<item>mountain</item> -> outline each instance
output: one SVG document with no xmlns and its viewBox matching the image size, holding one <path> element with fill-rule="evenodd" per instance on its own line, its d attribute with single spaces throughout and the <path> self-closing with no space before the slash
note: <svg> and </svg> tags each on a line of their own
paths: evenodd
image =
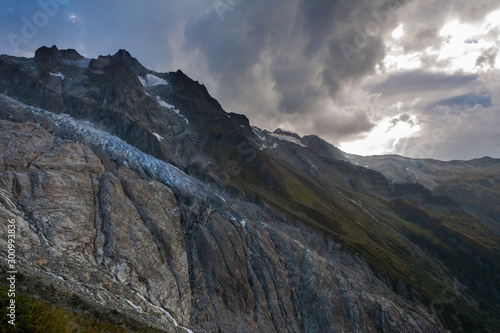
<svg viewBox="0 0 500 333">
<path fill-rule="evenodd" d="M 376 156 L 366 156 L 346 155 L 351 162 L 371 168 L 380 172 L 393 181 L 417 183 L 421 184 L 432 190 L 435 194 L 449 196 L 464 209 L 477 218 L 487 227 L 500 236 L 500 159 L 485 157 L 468 161 L 450 161 L 446 162 L 429 159 L 414 159 L 396 155 Z"/>
<path fill-rule="evenodd" d="M 281 128 L 272 132 L 254 127 L 244 115 L 226 112 L 201 84 L 181 72 L 157 73 L 144 67 L 126 51 L 89 60 L 74 50 L 60 50 L 55 46 L 38 48 L 33 59 L 0 55 L 0 220 L 7 230 L 7 221 L 15 219 L 20 292 L 82 317 L 128 331 L 209 332 L 490 332 L 500 329 L 500 238 L 488 226 L 490 215 L 476 213 L 488 205 L 494 214 L 498 209 L 495 194 L 499 160 L 469 161 L 469 173 L 458 173 L 460 167 L 437 161 L 428 161 L 441 166 L 425 172 L 427 182 L 418 183 L 394 171 L 388 155 L 378 166 L 346 154 L 317 136 L 301 136 Z M 470 199 L 460 199 L 460 189 L 470 184 Z M 3 258 L 7 258 L 7 234 L 1 238 Z M 484 197 L 473 195 L 484 189 Z"/>
</svg>

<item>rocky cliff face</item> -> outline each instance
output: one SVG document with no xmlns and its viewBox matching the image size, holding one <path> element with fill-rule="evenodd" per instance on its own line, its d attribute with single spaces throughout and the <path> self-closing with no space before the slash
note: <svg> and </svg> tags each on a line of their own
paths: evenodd
<svg viewBox="0 0 500 333">
<path fill-rule="evenodd" d="M 63 284 L 86 298 L 144 318 L 168 330 L 182 331 L 181 325 L 196 331 L 329 332 L 339 328 L 350 331 L 375 332 L 389 330 L 404 332 L 439 332 L 439 321 L 418 302 L 404 301 L 373 273 L 367 264 L 357 256 L 340 250 L 340 246 L 330 239 L 324 239 L 303 228 L 289 226 L 284 218 L 255 207 L 228 203 L 240 215 L 230 217 L 205 203 L 189 202 L 189 198 L 178 198 L 168 186 L 121 165 L 106 169 L 101 159 L 87 145 L 59 137 L 32 123 L 16 123 L 1 121 L 1 140 L 4 150 L 0 183 L 2 187 L 1 216 L 2 221 L 13 218 L 18 222 L 20 268 L 51 283 Z M 399 306 L 402 301 L 414 310 L 410 311 Z"/>
<path fill-rule="evenodd" d="M 245 116 L 226 113 L 201 85 L 179 72 L 161 74 L 147 70 L 123 50 L 112 56 L 85 59 L 72 50 L 40 49 L 32 60 L 0 56 L 0 89 L 10 96 L 0 95 L 0 219 L 2 226 L 13 217 L 17 222 L 18 269 L 31 279 L 71 291 L 97 308 L 106 307 L 168 332 L 442 332 L 449 328 L 466 331 L 463 312 L 470 310 L 491 319 L 497 311 L 495 300 L 483 295 L 484 290 L 496 290 L 496 246 L 465 242 L 449 219 L 471 224 L 478 236 L 497 242 L 453 202 L 433 195 L 423 187 L 393 184 L 380 173 L 345 162 L 341 152 L 316 136 L 302 138 L 282 129 L 273 133 L 250 126 Z M 468 273 L 444 260 L 460 256 L 474 258 L 479 254 L 482 262 L 470 260 L 473 268 L 488 266 L 489 271 L 475 288 L 464 291 L 459 285 L 473 286 Z M 406 215 L 417 210 L 425 223 L 419 224 Z M 451 293 L 453 301 L 439 299 L 444 289 Z M 482 312 L 483 305 L 493 305 L 490 315 Z M 5 255 L 6 236 L 2 233 L 1 248 Z M 436 310 L 438 304 L 454 310 Z"/>
</svg>

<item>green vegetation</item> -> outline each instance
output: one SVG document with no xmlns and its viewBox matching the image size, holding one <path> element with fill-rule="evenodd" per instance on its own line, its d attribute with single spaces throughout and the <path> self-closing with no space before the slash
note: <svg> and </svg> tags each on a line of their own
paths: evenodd
<svg viewBox="0 0 500 333">
<path fill-rule="evenodd" d="M 135 332 L 163 332 L 135 322 L 125 316 L 121 315 L 115 310 L 109 311 L 116 316 L 122 316 L 122 324 L 115 323 L 113 324 L 105 323 L 92 317 L 102 317 L 111 321 L 107 316 L 96 309 L 93 309 L 78 296 L 74 294 L 70 296 L 66 295 L 62 302 L 66 306 L 55 306 L 28 295 L 16 293 L 16 311 L 15 326 L 7 323 L 7 307 L 10 301 L 8 294 L 8 287 L 0 285 L 0 314 L 2 321 L 0 328 L 0 332 L 16 332 L 23 333 L 27 332 L 40 333 L 64 333 L 69 332 L 73 333 L 82 332 L 94 333 L 95 332 L 106 332 L 114 333 L 127 332 L 132 329 Z M 80 309 L 84 308 L 93 315 L 89 316 L 83 316 L 74 312 L 70 309 Z M 58 294 L 53 288 L 50 293 Z"/>
<path fill-rule="evenodd" d="M 499 310 L 498 302 L 489 290 L 490 286 L 500 291 L 500 284 L 494 272 L 500 272 L 500 238 L 493 234 L 466 212 L 431 195 L 412 194 L 394 199 L 375 194 L 377 189 L 363 190 L 363 186 L 381 186 L 375 178 L 371 184 L 370 173 L 359 182 L 360 191 L 356 193 L 340 177 L 351 171 L 344 165 L 338 167 L 346 169 L 320 174 L 324 181 L 320 183 L 275 157 L 267 156 L 261 160 L 271 161 L 271 165 L 260 165 L 252 169 L 264 170 L 258 173 L 243 169 L 238 175 L 232 177 L 232 185 L 278 209 L 290 218 L 312 228 L 325 237 L 330 236 L 344 248 L 363 257 L 375 271 L 382 272 L 396 285 L 400 280 L 411 290 L 410 295 L 415 295 L 428 306 L 434 307 L 446 328 L 454 332 L 500 332 Z M 479 306 L 470 304 L 460 295 L 477 300 Z M 460 282 L 457 289 L 450 277 L 457 277 Z"/>
<path fill-rule="evenodd" d="M 489 228 L 498 232 L 500 230 L 498 224 L 494 220 L 493 216 L 500 216 L 500 170 L 488 171 L 475 173 L 462 177 L 452 179 L 439 186 L 436 190 L 437 193 L 448 195 L 453 198 L 458 202 L 463 202 L 473 211 L 476 216 L 480 216 Z"/>
<path fill-rule="evenodd" d="M 1 307 L 0 312 L 2 319 L 2 332 L 38 332 L 42 333 L 51 332 L 126 332 L 126 330 L 120 327 L 107 324 L 83 317 L 75 314 L 62 307 L 55 307 L 23 294 L 16 294 L 16 312 L 15 327 L 6 322 L 7 306 L 10 300 L 7 296 L 8 287 L 0 286 L 0 303 Z"/>
</svg>

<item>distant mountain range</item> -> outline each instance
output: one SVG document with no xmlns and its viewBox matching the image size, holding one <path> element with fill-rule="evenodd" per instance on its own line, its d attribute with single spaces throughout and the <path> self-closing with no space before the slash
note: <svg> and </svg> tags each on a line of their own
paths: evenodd
<svg viewBox="0 0 500 333">
<path fill-rule="evenodd" d="M 5 229 L 10 219 L 17 221 L 17 264 L 19 289 L 29 304 L 36 298 L 65 313 L 70 324 L 84 330 L 88 322 L 117 331 L 226 332 L 499 332 L 500 324 L 500 159 L 488 158 L 446 162 L 393 155 L 364 157 L 345 153 L 314 134 L 302 137 L 284 129 L 269 131 L 252 126 L 244 115 L 226 112 L 204 87 L 181 72 L 157 73 L 144 67 L 126 51 L 89 60 L 74 50 L 60 50 L 55 46 L 38 48 L 33 59 L 0 55 L 0 220 Z M 7 258 L 7 236 L 1 238 L 2 258 Z M 7 261 L 3 260 L 2 281 L 6 282 Z M 34 325 L 28 317 L 20 325 Z"/>
</svg>

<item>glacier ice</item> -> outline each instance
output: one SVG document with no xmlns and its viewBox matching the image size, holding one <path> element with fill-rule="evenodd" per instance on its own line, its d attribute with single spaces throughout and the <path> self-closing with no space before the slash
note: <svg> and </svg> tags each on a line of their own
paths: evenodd
<svg viewBox="0 0 500 333">
<path fill-rule="evenodd" d="M 150 87 L 160 85 L 168 85 L 168 83 L 166 80 L 152 74 L 148 74 L 144 77 L 139 76 L 138 78 L 143 86 L 148 87 Z"/>
<path fill-rule="evenodd" d="M 46 110 L 27 105 L 0 93 L 0 101 L 4 101 L 19 113 L 21 119 L 26 119 L 39 124 L 51 131 L 62 134 L 69 135 L 73 140 L 82 142 L 91 146 L 95 146 L 107 153 L 113 159 L 124 165 L 128 165 L 132 169 L 139 172 L 142 171 L 152 178 L 157 180 L 187 195 L 197 197 L 203 201 L 208 201 L 222 205 L 225 201 L 220 196 L 211 190 L 204 184 L 197 180 L 189 176 L 174 166 L 168 163 L 157 159 L 150 155 L 145 153 L 122 140 L 117 137 L 99 129 L 88 121 L 77 120 L 67 114 L 56 114 Z"/>
</svg>

